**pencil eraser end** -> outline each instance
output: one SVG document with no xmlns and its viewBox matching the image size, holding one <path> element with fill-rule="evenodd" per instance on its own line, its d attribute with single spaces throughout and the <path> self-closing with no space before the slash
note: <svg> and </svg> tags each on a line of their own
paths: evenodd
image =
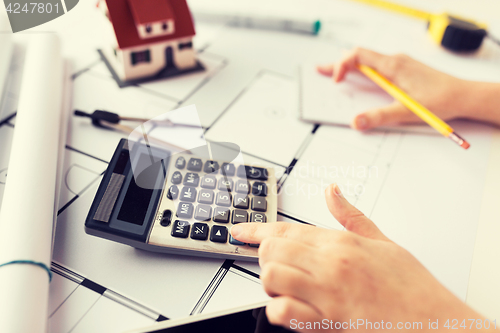
<svg viewBox="0 0 500 333">
<path fill-rule="evenodd" d="M 461 147 L 465 148 L 463 149 L 467 149 L 471 146 L 470 145 L 467 141 L 463 141 L 463 144 L 462 142 Z"/>
</svg>

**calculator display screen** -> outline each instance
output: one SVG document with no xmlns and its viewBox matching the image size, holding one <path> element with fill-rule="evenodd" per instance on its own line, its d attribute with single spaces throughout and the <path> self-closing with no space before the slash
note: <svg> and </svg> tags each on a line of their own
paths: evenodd
<svg viewBox="0 0 500 333">
<path fill-rule="evenodd" d="M 143 164 L 143 166 L 136 169 L 142 171 L 137 175 L 133 175 L 128 186 L 124 199 L 122 203 L 117 217 L 120 220 L 138 225 L 142 225 L 144 223 L 151 201 L 154 191 L 159 186 L 159 178 L 162 179 L 165 174 L 164 161 L 160 160 L 153 164 L 147 163 L 150 157 L 145 154 L 141 154 L 138 161 L 138 164 Z"/>
<path fill-rule="evenodd" d="M 148 189 L 142 188 L 138 186 L 133 176 L 128 188 L 122 205 L 118 215 L 118 219 L 123 221 L 140 225 L 144 222 L 148 207 L 149 207 L 150 201 L 153 194 L 153 189 Z"/>
</svg>

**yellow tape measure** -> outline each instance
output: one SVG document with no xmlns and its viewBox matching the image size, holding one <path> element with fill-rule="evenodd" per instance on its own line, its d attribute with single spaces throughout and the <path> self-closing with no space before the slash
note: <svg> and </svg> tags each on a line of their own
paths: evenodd
<svg viewBox="0 0 500 333">
<path fill-rule="evenodd" d="M 456 16 L 445 13 L 439 14 L 428 13 L 420 10 L 389 2 L 381 0 L 352 0 L 358 2 L 367 4 L 396 12 L 424 20 L 428 21 L 428 33 L 435 42 L 452 51 L 464 52 L 477 50 L 481 45 L 484 37 L 488 36 L 486 24 Z"/>
</svg>

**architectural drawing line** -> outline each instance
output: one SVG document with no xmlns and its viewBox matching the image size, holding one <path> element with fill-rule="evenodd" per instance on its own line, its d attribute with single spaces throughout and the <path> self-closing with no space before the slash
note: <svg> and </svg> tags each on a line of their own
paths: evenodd
<svg viewBox="0 0 500 333">
<path fill-rule="evenodd" d="M 208 286 L 203 293 L 197 302 L 195 306 L 189 315 L 197 314 L 201 313 L 209 300 L 220 283 L 227 273 L 230 268 L 235 261 L 227 259 L 223 263 L 210 282 Z"/>
<path fill-rule="evenodd" d="M 62 207 L 58 210 L 57 215 L 58 216 L 67 209 L 70 205 L 76 201 L 79 197 L 78 195 L 75 195 L 73 198 Z"/>
<path fill-rule="evenodd" d="M 55 273 L 78 284 L 78 287 L 84 287 L 105 297 L 140 314 L 157 321 L 167 320 L 169 319 L 158 312 L 113 290 L 110 289 L 87 278 L 75 272 L 70 269 L 55 262 L 51 262 L 51 270 Z M 57 308 L 51 315 L 52 316 L 69 297 L 69 295 Z"/>
<path fill-rule="evenodd" d="M 5 125 L 3 124 L 8 124 L 10 120 L 14 118 L 16 116 L 17 112 L 17 111 L 9 115 L 5 118 L 1 120 L 0 121 L 0 126 Z"/>
<path fill-rule="evenodd" d="M 378 192 L 371 210 L 367 217 L 370 218 L 376 206 L 383 189 L 389 175 L 389 169 L 386 173 Z M 390 168 L 394 162 L 395 159 L 400 148 L 402 142 L 405 135 L 406 134 L 402 133 L 398 141 L 397 146 L 389 163 L 388 167 Z"/>
<path fill-rule="evenodd" d="M 93 303 L 85 312 L 79 319 L 75 324 L 68 332 L 69 333 L 71 333 L 78 325 L 81 321 L 95 305 L 99 300 L 100 298 L 99 296 Z"/>
<path fill-rule="evenodd" d="M 227 106 L 214 120 L 208 127 L 205 133 L 216 124 L 233 105 L 247 92 L 258 78 L 262 75 L 262 71 L 257 74 L 255 78 L 253 78 L 251 82 L 239 92 L 236 96 Z"/>
<path fill-rule="evenodd" d="M 223 59 L 220 65 L 209 75 L 202 80 L 187 96 L 183 98 L 182 103 L 186 101 L 191 97 L 198 91 L 215 76 L 224 68 L 229 64 L 228 60 L 223 58 Z"/>
<path fill-rule="evenodd" d="M 74 80 L 79 76 L 84 73 L 91 69 L 91 68 L 95 66 L 100 62 L 101 62 L 101 59 L 99 58 L 87 66 L 79 70 L 73 74 L 71 75 L 71 79 Z"/>
<path fill-rule="evenodd" d="M 231 270 L 227 272 L 233 274 L 234 274 L 244 279 L 257 284 L 261 285 L 261 283 L 257 280 L 251 276 L 248 275 L 248 274 L 240 272 L 241 271 L 231 271 Z"/>
<path fill-rule="evenodd" d="M 303 224 L 315 226 L 314 224 L 307 222 L 296 217 L 294 217 L 288 214 L 284 213 L 283 212 L 278 210 L 277 214 L 279 215 L 295 221 Z"/>
<path fill-rule="evenodd" d="M 233 268 L 247 274 L 252 276 L 258 279 L 261 277 L 258 274 L 247 269 L 237 265 L 233 263 L 231 266 Z"/>
<path fill-rule="evenodd" d="M 58 216 L 63 212 L 73 203 L 89 188 L 96 182 L 104 175 L 105 171 L 102 172 L 102 173 L 93 180 L 86 186 L 74 197 L 62 207 L 58 210 L 57 215 Z M 68 189 L 69 191 L 69 186 Z"/>
<path fill-rule="evenodd" d="M 86 156 L 97 160 L 103 162 L 107 164 L 109 164 L 109 161 L 104 160 L 98 157 L 94 156 L 90 154 L 77 149 L 68 145 L 66 145 L 65 148 L 72 151 L 82 154 Z"/>
</svg>

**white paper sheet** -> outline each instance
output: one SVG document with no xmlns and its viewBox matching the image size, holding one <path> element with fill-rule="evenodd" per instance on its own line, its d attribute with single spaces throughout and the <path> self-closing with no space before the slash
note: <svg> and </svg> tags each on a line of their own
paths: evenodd
<svg viewBox="0 0 500 333">
<path fill-rule="evenodd" d="M 54 34 L 33 35 L 27 55 L 25 73 L 23 78 L 17 119 L 9 165 L 9 172 L 0 213 L 0 264 L 16 260 L 30 260 L 43 263 L 49 267 L 50 261 L 55 200 L 62 104 L 63 76 L 59 40 Z M 38 266 L 26 264 L 12 264 L 0 268 L 0 299 L 8 304 L 0 314 L 1 330 L 8 332 L 42 332 L 46 331 L 49 278 L 47 272 Z M 18 320 L 21 313 L 31 320 Z"/>
<path fill-rule="evenodd" d="M 500 67 L 495 64 L 497 46 L 487 42 L 478 54 L 467 56 L 450 54 L 430 41 L 422 23 L 344 0 L 299 1 L 289 2 L 264 0 L 257 3 L 248 1 L 246 5 L 264 10 L 279 10 L 320 13 L 326 30 L 329 24 L 332 30 L 322 36 L 315 37 L 237 29 L 229 29 L 219 34 L 220 25 L 208 32 L 202 25 L 197 25 L 197 38 L 204 51 L 224 59 L 225 66 L 210 76 L 197 91 L 187 89 L 198 85 L 201 79 L 189 80 L 187 76 L 182 78 L 182 85 L 175 87 L 175 99 L 188 97 L 182 105 L 197 104 L 203 126 L 210 126 L 251 84 L 259 72 L 266 70 L 294 78 L 299 64 L 318 51 L 312 46 L 320 40 L 348 49 L 358 45 L 389 53 L 405 52 L 446 72 L 470 79 L 498 80 Z M 80 195 L 61 216 L 57 239 L 57 257 L 69 267 L 75 269 L 108 288 L 115 289 L 170 317 L 185 316 L 190 312 L 220 264 L 210 265 L 192 258 L 160 256 L 87 235 L 83 232 L 83 222 L 96 188 L 84 186 L 101 167 L 89 162 L 92 158 L 75 151 L 69 154 L 67 166 L 76 165 L 90 168 L 91 172 L 69 167 L 70 190 Z M 167 104 L 174 108 L 177 101 L 166 98 L 167 92 L 159 87 L 153 91 L 135 87 L 118 89 L 112 80 L 98 84 L 108 77 L 94 75 L 100 73 L 97 66 L 75 79 L 75 108 L 105 108 L 121 113 L 154 115 Z M 98 61 L 96 50 L 100 42 L 102 15 L 92 2 L 81 1 L 72 13 L 39 27 L 44 31 L 57 27 L 64 42 L 64 49 L 75 63 L 76 71 L 90 67 Z M 67 314 L 54 317 L 61 320 L 61 327 L 70 327 L 64 319 L 78 317 L 74 331 L 110 331 L 109 327 L 115 328 L 116 318 L 127 315 L 126 324 L 131 328 L 142 320 L 127 314 L 127 305 L 108 303 L 104 296 L 90 305 L 78 294 L 68 296 L 67 302 L 74 296 L 83 302 L 73 302 L 71 307 L 58 307 Z M 68 144 L 86 153 L 108 161 L 122 134 L 93 127 L 88 119 L 72 118 L 72 128 Z M 287 213 L 294 218 L 319 219 L 317 214 L 311 211 L 316 206 L 312 200 L 300 202 L 300 212 L 294 210 Z M 335 147 L 321 162 L 326 163 L 337 154 L 348 162 L 349 145 L 336 142 Z M 300 144 L 309 143 L 302 156 L 309 156 L 319 162 L 312 148 L 325 146 L 307 136 Z M 355 204 L 366 213 L 371 211 L 365 207 L 378 207 L 381 201 L 360 200 Z M 173 283 L 184 284 L 190 282 L 195 284 L 194 290 L 188 290 L 186 294 L 171 289 Z M 413 0 L 404 1 L 435 10 L 447 10 L 436 2 L 417 3 Z M 214 295 L 229 308 L 233 303 L 231 292 L 219 294 Z M 370 135 L 359 135 L 370 151 L 379 142 Z M 13 132 L 12 128 L 6 125 L 0 127 L 0 156 L 4 153 L 3 132 Z M 439 248 L 430 247 L 429 251 L 445 259 L 455 257 L 449 252 L 441 253 Z M 468 5 L 494 17 L 495 11 L 486 12 L 483 5 L 472 2 Z M 448 149 L 455 149 L 452 143 L 442 138 L 433 136 Z M 443 265 L 432 270 L 439 276 L 451 268 Z M 153 280 L 148 286 L 142 285 L 142 277 L 152 276 Z M 424 164 L 430 157 L 420 154 L 418 163 Z M 389 201 L 386 206 L 380 205 L 388 215 L 392 212 Z M 419 233 L 414 242 L 430 241 Z M 354 133 L 338 136 L 355 141 Z M 240 6 L 240 2 L 225 0 L 225 4 Z M 17 104 L 9 103 L 9 112 L 16 111 Z M 221 282 L 221 290 L 232 290 L 224 285 L 231 279 Z M 409 203 L 411 210 L 420 209 L 417 203 Z M 319 192 L 317 202 L 323 204 L 324 196 Z M 109 265 L 109 257 L 116 258 L 117 264 Z M 327 148 L 329 136 L 321 134 Z M 12 61 L 22 64 L 21 58 L 16 55 Z M 450 8 L 455 7 L 453 0 L 446 0 Z M 416 251 L 417 255 L 426 263 L 427 258 Z M 426 177 L 417 173 L 415 182 Z M 270 97 L 261 103 L 278 101 Z M 108 317 L 102 313 L 108 308 L 111 313 Z M 287 216 L 279 215 L 280 219 L 291 221 Z M 446 284 L 449 276 L 439 277 Z M 71 195 L 62 195 L 61 203 Z M 9 100 L 14 101 L 18 94 L 13 94 Z M 82 315 L 72 317 L 73 310 Z M 149 108 L 149 101 L 153 101 L 153 109 Z M 251 265 L 243 264 L 245 268 L 252 269 Z M 401 188 L 393 184 L 394 191 Z M 372 204 L 363 206 L 363 201 Z M 482 157 L 475 157 L 482 163 Z M 257 99 L 265 98 L 256 94 Z M 403 159 L 409 158 L 410 151 Z M 244 299 L 244 294 L 237 301 Z"/>
<path fill-rule="evenodd" d="M 491 141 L 491 128 L 484 125 L 468 122 L 454 123 L 454 128 L 472 144 L 466 152 L 440 136 L 404 135 L 377 201 L 370 216 L 385 235 L 408 250 L 418 259 L 449 289 L 465 302 L 472 259 L 476 237 Z"/>
<path fill-rule="evenodd" d="M 335 84 L 331 77 L 327 77 L 317 72 L 316 66 L 325 62 L 317 61 L 313 63 L 306 63 L 301 66 L 300 73 L 300 116 L 302 120 L 314 123 L 327 124 L 350 125 L 356 115 L 368 110 L 386 106 L 395 100 L 374 83 L 362 74 L 358 72 L 349 73 L 346 77 L 345 81 Z"/>
<path fill-rule="evenodd" d="M 271 73 L 264 72 L 251 83 L 249 88 L 238 97 L 215 125 L 209 129 L 205 136 L 207 140 L 216 141 L 225 141 L 238 144 L 243 152 L 250 154 L 286 167 L 292 162 L 305 138 L 312 132 L 313 125 L 300 122 L 297 118 L 297 102 L 292 97 L 296 91 L 296 86 L 294 80 Z"/>
</svg>

